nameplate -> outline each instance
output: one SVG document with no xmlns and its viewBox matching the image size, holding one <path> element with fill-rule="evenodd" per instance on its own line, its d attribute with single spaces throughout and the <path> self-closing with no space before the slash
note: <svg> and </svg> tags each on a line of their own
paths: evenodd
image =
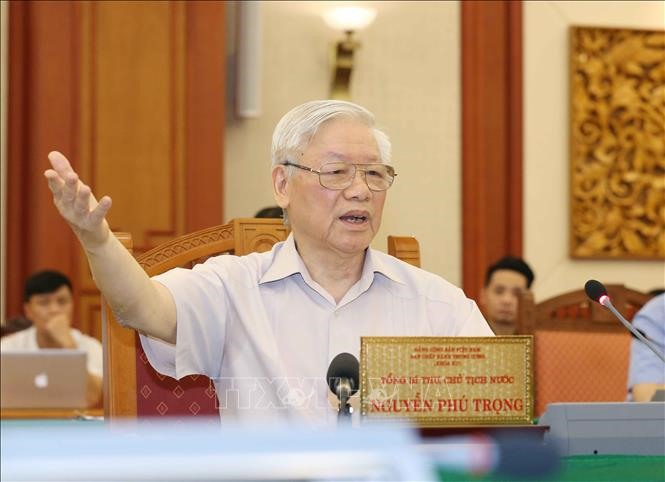
<svg viewBox="0 0 665 482">
<path fill-rule="evenodd" d="M 502 337 L 361 337 L 361 413 L 363 422 L 411 422 L 423 426 L 449 426 L 515 424 L 531 424 L 533 416 L 532 336 L 506 336 Z"/>
</svg>

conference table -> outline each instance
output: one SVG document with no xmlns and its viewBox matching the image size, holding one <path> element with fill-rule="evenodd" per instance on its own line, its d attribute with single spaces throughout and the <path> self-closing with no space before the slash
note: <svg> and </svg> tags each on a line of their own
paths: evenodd
<svg viewBox="0 0 665 482">
<path fill-rule="evenodd" d="M 0 431 L 2 438 L 2 464 L 12 461 L 16 454 L 6 451 L 18 439 L 25 436 L 27 443 L 34 442 L 34 462 L 42 461 L 48 464 L 48 458 L 53 456 L 49 433 L 55 433 L 56 438 L 65 440 L 69 437 L 80 437 L 82 446 L 96 443 L 100 435 L 113 430 L 104 421 L 99 410 L 73 411 L 62 410 L 50 411 L 29 411 L 3 410 Z M 559 472 L 545 481 L 665 481 L 665 454 L 662 456 L 602 455 L 571 456 L 561 458 Z M 511 434 L 530 433 L 531 437 L 539 438 L 546 427 L 504 427 L 455 427 L 420 430 L 414 439 L 407 441 L 418 453 L 420 444 L 426 445 L 451 438 L 458 440 L 470 433 Z M 474 473 L 445 465 L 436 466 L 433 480 L 452 481 L 511 481 L 516 479 L 495 473 Z M 361 444 L 365 428 L 351 428 L 355 441 Z M 304 463 L 310 463 L 311 457 L 304 451 L 299 460 Z M 264 437 L 267 447 L 274 438 L 274 433 Z M 392 441 L 392 448 L 397 450 L 403 440 Z M 390 446 L 390 437 L 382 437 L 384 442 Z M 140 430 L 150 432 L 151 423 Z M 224 438 L 217 428 L 217 433 L 211 436 Z M 133 448 L 127 447 L 127 458 Z M 196 438 L 204 444 L 206 439 Z M 399 452 L 407 455 L 402 448 Z M 544 480 L 539 478 L 531 480 Z"/>
<path fill-rule="evenodd" d="M 642 482 L 650 482 L 665 481 L 665 456 L 600 455 L 592 455 L 590 456 L 577 456 L 563 457 L 561 461 L 561 470 L 556 476 L 544 480 L 560 482 L 617 482 L 621 481 Z M 515 479 L 489 475 L 479 478 L 471 474 L 447 470 L 437 470 L 440 481 L 476 481 L 513 482 Z"/>
<path fill-rule="evenodd" d="M 36 409 L 34 408 L 20 409 L 13 408 L 9 409 L 4 408 L 0 410 L 0 419 L 5 420 L 58 420 L 63 421 L 90 418 L 102 419 L 103 415 L 103 409 L 99 408 L 87 409 L 72 409 L 56 408 L 46 409 L 42 408 Z"/>
</svg>

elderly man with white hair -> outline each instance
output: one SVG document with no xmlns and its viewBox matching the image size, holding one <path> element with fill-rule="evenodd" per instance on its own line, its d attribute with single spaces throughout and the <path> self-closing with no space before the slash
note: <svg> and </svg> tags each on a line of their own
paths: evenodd
<svg viewBox="0 0 665 482">
<path fill-rule="evenodd" d="M 335 421 L 335 411 L 329 403 L 325 374 L 330 361 L 341 351 L 359 356 L 360 336 L 490 336 L 494 335 L 474 302 L 459 289 L 438 276 L 412 266 L 369 247 L 380 226 L 386 194 L 397 175 L 390 163 L 391 146 L 387 135 L 375 127 L 373 115 L 363 107 L 348 102 L 327 100 L 304 103 L 287 113 L 275 128 L 272 144 L 272 176 L 274 196 L 292 230 L 287 240 L 276 244 L 270 252 L 241 256 L 216 256 L 190 270 L 176 269 L 150 279 L 110 232 L 105 216 L 112 204 L 108 196 L 96 201 L 87 185 L 82 183 L 64 156 L 54 151 L 48 155 L 53 168 L 45 172 L 56 206 L 77 235 L 87 255 L 97 284 L 119 319 L 141 333 L 141 341 L 151 364 L 160 372 L 176 378 L 198 373 L 210 377 L 216 385 L 223 420 L 285 420 L 317 424 Z"/>
</svg>

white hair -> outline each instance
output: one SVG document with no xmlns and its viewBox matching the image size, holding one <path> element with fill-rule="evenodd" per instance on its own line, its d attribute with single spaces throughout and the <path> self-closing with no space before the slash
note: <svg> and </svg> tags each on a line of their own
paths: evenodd
<svg viewBox="0 0 665 482">
<path fill-rule="evenodd" d="M 347 101 L 331 100 L 320 100 L 308 102 L 294 108 L 284 115 L 275 127 L 272 139 L 271 158 L 273 167 L 287 161 L 296 162 L 298 152 L 304 150 L 322 125 L 331 120 L 339 118 L 354 119 L 372 129 L 378 148 L 381 162 L 387 164 L 391 163 L 391 145 L 388 136 L 381 130 L 375 126 L 374 116 L 370 111 L 359 105 Z"/>
</svg>

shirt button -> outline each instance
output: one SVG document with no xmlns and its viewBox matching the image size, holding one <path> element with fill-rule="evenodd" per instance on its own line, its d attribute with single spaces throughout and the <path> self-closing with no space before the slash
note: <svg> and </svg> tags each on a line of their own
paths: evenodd
<svg viewBox="0 0 665 482">
<path fill-rule="evenodd" d="M 334 312 L 334 316 L 337 317 L 339 316 L 339 313 L 336 309 Z"/>
</svg>

